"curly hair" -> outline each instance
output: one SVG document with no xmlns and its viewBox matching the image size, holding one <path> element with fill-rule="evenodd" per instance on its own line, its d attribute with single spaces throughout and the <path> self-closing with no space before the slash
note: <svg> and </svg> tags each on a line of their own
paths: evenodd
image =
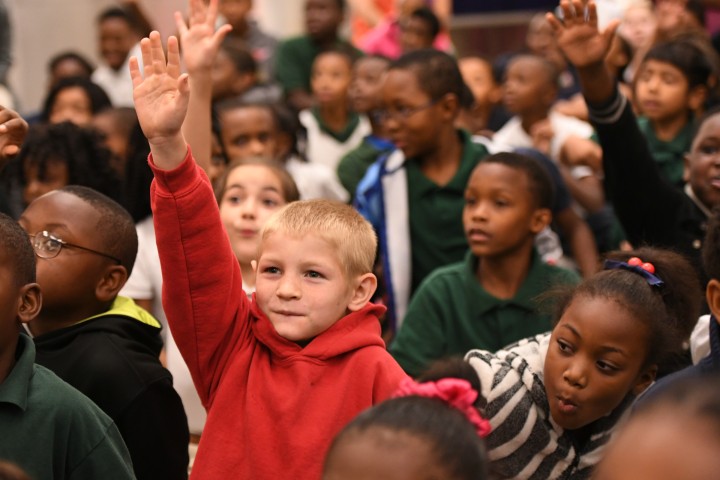
<svg viewBox="0 0 720 480">
<path fill-rule="evenodd" d="M 121 182 L 111 165 L 112 152 L 105 147 L 102 137 L 94 130 L 77 126 L 68 121 L 52 125 L 33 125 L 18 155 L 9 166 L 9 178 L 23 188 L 26 184 L 25 170 L 30 167 L 36 167 L 38 176 L 42 180 L 47 174 L 48 166 L 53 163 L 60 163 L 66 165 L 68 174 L 68 184 L 86 186 L 106 195 L 119 203 L 123 203 Z"/>
</svg>

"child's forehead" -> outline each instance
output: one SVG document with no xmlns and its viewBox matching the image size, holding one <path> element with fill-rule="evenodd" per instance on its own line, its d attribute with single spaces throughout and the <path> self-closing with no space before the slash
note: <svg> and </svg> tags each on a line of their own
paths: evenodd
<svg viewBox="0 0 720 480">
<path fill-rule="evenodd" d="M 326 68 L 346 68 L 349 72 L 352 68 L 352 61 L 348 56 L 340 52 L 330 51 L 321 53 L 315 58 L 313 65 L 313 69 Z"/>
<path fill-rule="evenodd" d="M 21 224 L 23 219 L 27 222 L 34 220 L 38 220 L 44 223 L 51 221 L 61 223 L 71 230 L 85 228 L 90 224 L 94 225 L 94 221 L 99 214 L 97 210 L 89 203 L 73 194 L 60 190 L 54 190 L 36 199 L 26 208 L 21 217 Z"/>
</svg>

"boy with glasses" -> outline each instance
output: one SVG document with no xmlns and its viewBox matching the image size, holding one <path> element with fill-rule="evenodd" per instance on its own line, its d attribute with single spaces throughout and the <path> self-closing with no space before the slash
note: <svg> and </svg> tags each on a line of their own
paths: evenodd
<svg viewBox="0 0 720 480">
<path fill-rule="evenodd" d="M 464 191 L 471 172 L 479 160 L 489 153 L 484 146 L 473 143 L 467 132 L 454 127 L 464 83 L 455 59 L 444 53 L 434 50 L 419 50 L 407 54 L 391 64 L 383 85 L 384 109 L 380 112 L 386 132 L 397 149 L 372 165 L 358 187 L 355 203 L 360 212 L 374 225 L 380 240 L 380 256 L 389 305 L 390 329 L 394 331 L 399 327 L 411 295 L 425 277 L 436 268 L 461 261 L 468 248 L 461 221 L 464 202 Z"/>
<path fill-rule="evenodd" d="M 43 291 L 44 309 L 28 323 L 37 351 L 36 362 L 46 367 L 91 399 L 115 422 L 129 450 L 137 479 L 187 478 L 189 427 L 181 401 L 173 388 L 171 375 L 160 363 L 158 356 L 162 347 L 159 322 L 129 299 L 117 296 L 132 270 L 137 250 L 137 236 L 132 218 L 119 204 L 91 189 L 79 186 L 68 186 L 41 196 L 30 204 L 20 217 L 19 223 L 29 235 L 37 258 L 37 281 Z"/>
</svg>

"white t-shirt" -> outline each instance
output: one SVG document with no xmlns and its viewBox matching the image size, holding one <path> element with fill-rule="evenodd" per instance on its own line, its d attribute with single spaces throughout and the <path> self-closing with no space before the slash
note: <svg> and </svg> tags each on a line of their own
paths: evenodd
<svg viewBox="0 0 720 480">
<path fill-rule="evenodd" d="M 349 200 L 349 194 L 340 183 L 335 172 L 325 165 L 303 161 L 298 158 L 293 156 L 287 160 L 285 165 L 287 170 L 293 178 L 298 188 L 302 200 L 314 199 L 321 198 L 346 202 Z"/>
<path fill-rule="evenodd" d="M 361 116 L 358 124 L 350 136 L 344 141 L 340 141 L 322 130 L 318 121 L 315 117 L 311 110 L 307 109 L 300 112 L 299 117 L 300 122 L 307 129 L 307 141 L 306 156 L 309 162 L 321 164 L 329 168 L 335 172 L 340 161 L 346 154 L 360 145 L 364 137 L 371 133 L 371 127 L 369 121 L 365 116 Z"/>
</svg>

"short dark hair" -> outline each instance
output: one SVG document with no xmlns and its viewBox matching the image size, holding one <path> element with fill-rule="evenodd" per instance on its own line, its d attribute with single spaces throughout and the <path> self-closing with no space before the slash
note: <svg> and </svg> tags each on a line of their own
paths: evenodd
<svg viewBox="0 0 720 480">
<path fill-rule="evenodd" d="M 403 432 L 423 440 L 428 443 L 438 465 L 442 467 L 448 477 L 457 480 L 482 480 L 487 478 L 488 463 L 484 444 L 473 426 L 461 412 L 438 398 L 430 398 L 418 396 L 406 396 L 387 400 L 361 413 L 336 436 L 329 450 L 326 460 L 326 467 L 334 451 L 343 441 L 367 433 L 387 431 Z M 472 387 L 479 391 L 479 380 L 472 366 L 460 360 L 442 366 L 436 373 L 443 371 L 441 375 L 422 378 L 418 381 L 435 381 L 445 378 L 456 378 L 467 380 L 469 373 L 476 378 L 470 382 Z M 446 370 L 448 365 L 456 366 L 465 365 L 462 372 L 452 373 Z"/>
<path fill-rule="evenodd" d="M 110 198 L 88 187 L 76 185 L 69 185 L 60 189 L 60 191 L 73 195 L 81 199 L 99 213 L 100 219 L 95 230 L 100 240 L 100 248 L 106 253 L 121 260 L 121 264 L 126 268 L 129 276 L 132 271 L 138 250 L 138 238 L 133 220 L 127 210 Z"/>
<path fill-rule="evenodd" d="M 317 54 L 313 62 L 313 65 L 321 56 L 328 55 L 337 55 L 343 57 L 347 62 L 351 70 L 356 61 L 363 57 L 363 56 L 352 47 L 348 45 L 340 44 L 325 50 Z"/>
<path fill-rule="evenodd" d="M 104 89 L 86 77 L 67 77 L 61 79 L 52 87 L 47 96 L 44 103 L 40 118 L 41 122 L 48 122 L 53 107 L 59 94 L 64 90 L 71 88 L 81 88 L 85 93 L 90 101 L 91 111 L 94 115 L 102 110 L 112 107 L 111 101 Z"/>
<path fill-rule="evenodd" d="M 432 39 L 435 39 L 440 32 L 441 27 L 440 22 L 438 18 L 430 8 L 425 7 L 421 7 L 411 12 L 410 17 L 418 19 L 426 23 L 429 28 Z"/>
<path fill-rule="evenodd" d="M 220 45 L 220 49 L 229 57 L 237 72 L 242 73 L 252 73 L 254 74 L 258 72 L 258 66 L 257 62 L 248 49 L 244 47 L 243 43 L 232 37 L 226 37 Z"/>
<path fill-rule="evenodd" d="M 699 86 L 711 87 L 711 80 L 718 72 L 718 59 L 717 54 L 709 43 L 704 39 L 695 34 L 684 34 L 656 44 L 650 49 L 643 59 L 643 65 L 650 60 L 667 63 L 677 68 L 687 79 L 689 89 Z"/>
<path fill-rule="evenodd" d="M 462 94 L 464 82 L 456 60 L 452 56 L 434 49 L 422 49 L 406 53 L 390 65 L 390 70 L 396 69 L 413 71 L 416 75 L 420 86 L 430 97 L 434 101 L 440 100 L 445 94 L 452 93 L 460 100 Z"/>
<path fill-rule="evenodd" d="M 527 60 L 537 63 L 545 73 L 548 83 L 555 88 L 559 88 L 559 83 L 560 73 L 557 67 L 549 60 L 539 55 L 528 53 L 516 54 L 507 62 L 507 66 L 505 70 L 505 75 L 512 64 L 518 61 Z"/>
<path fill-rule="evenodd" d="M 0 213 L 0 255 L 0 259 L 7 263 L 3 266 L 10 268 L 15 285 L 19 287 L 36 281 L 36 260 L 34 250 L 32 246 L 27 232 L 24 231 L 16 221 L 7 215 Z"/>
<path fill-rule="evenodd" d="M 53 56 L 48 63 L 48 70 L 51 72 L 56 69 L 59 64 L 68 60 L 79 62 L 86 71 L 88 79 L 91 76 L 95 68 L 90 61 L 80 54 L 73 51 L 64 51 Z"/>
<path fill-rule="evenodd" d="M 488 163 L 498 163 L 525 173 L 529 181 L 531 191 L 535 205 L 539 208 L 543 208 L 552 209 L 555 195 L 554 186 L 552 179 L 544 166 L 535 159 L 527 155 L 514 152 L 502 152 L 487 156 L 480 160 L 477 166 Z"/>
<path fill-rule="evenodd" d="M 135 27 L 134 19 L 132 15 L 125 9 L 117 6 L 112 6 L 114 7 L 109 7 L 99 13 L 97 17 L 97 24 L 102 23 L 107 20 L 114 19 L 119 19 L 125 21 L 131 28 Z"/>
<path fill-rule="evenodd" d="M 600 297 L 611 299 L 628 311 L 637 319 L 648 327 L 650 333 L 647 347 L 649 352 L 646 364 L 658 364 L 661 371 L 667 366 L 682 349 L 682 343 L 688 339 L 697 321 L 702 301 L 702 293 L 697 273 L 689 260 L 682 255 L 666 249 L 644 247 L 632 251 L 624 252 L 619 251 L 607 253 L 607 259 L 626 262 L 633 257 L 638 257 L 644 262 L 650 262 L 654 267 L 656 276 L 665 283 L 661 286 L 651 286 L 644 277 L 637 273 L 623 269 L 613 269 L 600 271 L 576 287 L 567 289 L 559 296 L 553 321 L 557 322 L 573 300 L 583 296 L 594 298 Z"/>
</svg>

